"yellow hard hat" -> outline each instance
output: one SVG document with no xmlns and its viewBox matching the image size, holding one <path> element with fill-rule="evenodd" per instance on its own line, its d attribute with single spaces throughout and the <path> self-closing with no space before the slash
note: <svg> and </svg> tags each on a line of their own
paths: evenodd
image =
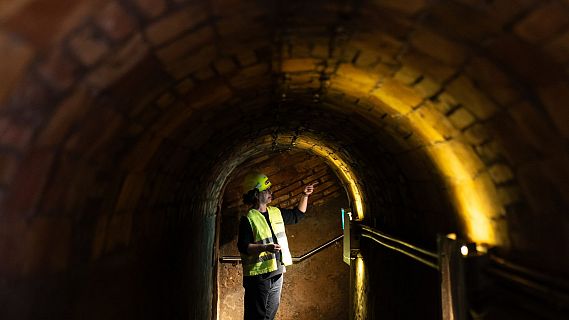
<svg viewBox="0 0 569 320">
<path fill-rule="evenodd" d="M 249 173 L 245 178 L 243 184 L 243 188 L 245 192 L 256 188 L 260 191 L 263 191 L 267 189 L 271 186 L 271 182 L 269 180 L 267 176 L 261 173 Z"/>
</svg>

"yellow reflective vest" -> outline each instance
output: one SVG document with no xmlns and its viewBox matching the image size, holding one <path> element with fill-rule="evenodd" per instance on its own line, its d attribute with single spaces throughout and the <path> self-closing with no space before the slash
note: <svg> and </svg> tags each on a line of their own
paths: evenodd
<svg viewBox="0 0 569 320">
<path fill-rule="evenodd" d="M 257 255 L 251 255 L 241 254 L 244 273 L 245 276 L 252 276 L 266 273 L 274 271 L 278 269 L 278 264 L 275 253 L 265 251 Z M 270 223 L 277 239 L 277 243 L 281 246 L 281 255 L 283 264 L 287 266 L 292 264 L 292 258 L 289 250 L 287 237 L 286 236 L 283 218 L 279 209 L 275 207 L 267 207 Z M 269 244 L 273 243 L 272 233 L 266 220 L 262 213 L 255 209 L 250 209 L 247 214 L 247 218 L 253 232 L 255 244 Z"/>
</svg>

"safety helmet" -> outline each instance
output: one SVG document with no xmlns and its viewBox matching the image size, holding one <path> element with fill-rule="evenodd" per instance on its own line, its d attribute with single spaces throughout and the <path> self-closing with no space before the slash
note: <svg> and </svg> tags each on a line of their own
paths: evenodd
<svg viewBox="0 0 569 320">
<path fill-rule="evenodd" d="M 256 188 L 259 191 L 263 191 L 271 187 L 271 183 L 266 175 L 265 175 L 261 173 L 249 173 L 245 178 L 243 184 L 243 188 L 245 192 Z"/>
</svg>

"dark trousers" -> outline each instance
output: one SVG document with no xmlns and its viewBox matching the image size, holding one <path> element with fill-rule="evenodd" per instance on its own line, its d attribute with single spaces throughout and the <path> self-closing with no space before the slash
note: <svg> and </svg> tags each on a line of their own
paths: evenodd
<svg viewBox="0 0 569 320">
<path fill-rule="evenodd" d="M 281 292 L 283 281 L 283 274 L 280 274 L 267 279 L 263 279 L 257 276 L 249 277 L 244 277 L 245 298 L 244 299 L 244 320 L 271 320 L 275 318 L 280 302 Z"/>
</svg>

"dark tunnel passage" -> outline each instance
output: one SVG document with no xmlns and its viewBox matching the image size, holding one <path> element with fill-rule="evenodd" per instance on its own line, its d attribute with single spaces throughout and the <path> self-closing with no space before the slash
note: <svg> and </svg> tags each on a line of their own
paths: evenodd
<svg viewBox="0 0 569 320">
<path fill-rule="evenodd" d="M 235 242 L 235 222 L 243 208 L 236 204 L 238 180 L 248 168 L 260 166 L 279 182 L 283 206 L 294 206 L 295 183 L 317 173 L 321 188 L 309 205 L 307 229 L 293 229 L 299 251 L 309 249 L 307 233 L 314 232 L 313 240 L 327 240 L 341 206 L 351 210 L 357 222 L 436 252 L 438 235 L 451 234 L 479 250 L 536 272 L 550 287 L 537 286 L 538 297 L 504 281 L 475 280 L 476 298 L 470 301 L 470 319 L 565 319 L 569 311 L 569 147 L 569 2 L 560 0 L 473 1 L 469 0 L 282 1 L 192 0 L 17 0 L 0 2 L 0 319 L 222 319 L 227 266 L 220 266 L 219 257 Z M 328 274 L 326 295 L 338 295 L 329 306 L 315 303 L 307 293 L 300 299 L 285 298 L 277 319 L 340 317 L 354 319 L 441 319 L 440 275 L 363 237 L 350 265 L 342 263 L 338 244 L 315 257 L 311 268 L 294 264 L 289 274 L 313 286 L 320 263 L 340 271 Z M 241 279 L 236 270 L 231 283 L 238 289 Z M 240 308 L 237 291 L 231 307 Z M 291 281 L 289 295 L 300 289 Z"/>
</svg>

